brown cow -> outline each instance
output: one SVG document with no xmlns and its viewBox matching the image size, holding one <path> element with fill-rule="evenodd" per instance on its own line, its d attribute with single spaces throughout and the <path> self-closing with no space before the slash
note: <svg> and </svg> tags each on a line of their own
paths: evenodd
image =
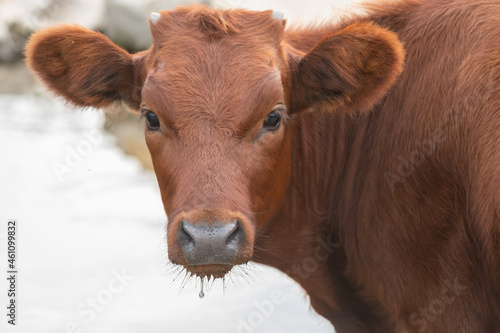
<svg viewBox="0 0 500 333">
<path fill-rule="evenodd" d="M 338 332 L 500 332 L 500 5 L 498 1 L 440 0 L 425 2 L 384 3 L 365 5 L 367 15 L 320 27 L 285 29 L 285 22 L 271 12 L 220 11 L 194 6 L 152 15 L 151 26 L 154 42 L 151 49 L 131 56 L 102 35 L 80 27 L 60 26 L 34 34 L 27 48 L 28 64 L 52 91 L 78 106 L 102 107 L 119 100 L 142 112 L 147 122 L 146 136 L 169 222 L 167 235 L 170 259 L 198 277 L 223 277 L 233 266 L 253 260 L 285 271 L 307 291 L 314 309 L 332 322 Z"/>
</svg>

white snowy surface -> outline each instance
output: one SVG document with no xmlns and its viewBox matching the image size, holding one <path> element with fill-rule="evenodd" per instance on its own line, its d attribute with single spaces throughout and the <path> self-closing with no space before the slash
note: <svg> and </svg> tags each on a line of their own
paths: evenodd
<svg viewBox="0 0 500 333">
<path fill-rule="evenodd" d="M 290 279 L 274 269 L 255 265 L 249 268 L 250 278 L 234 274 L 225 291 L 218 281 L 202 300 L 198 297 L 199 283 L 190 282 L 180 291 L 181 281 L 172 282 L 175 276 L 167 271 L 164 225 L 166 220 L 154 174 L 143 171 L 137 161 L 123 154 L 115 145 L 112 137 L 104 133 L 102 142 L 88 146 L 85 130 L 101 131 L 103 116 L 98 110 L 74 111 L 46 98 L 32 95 L 18 96 L 0 95 L 0 267 L 3 273 L 0 280 L 1 332 L 52 333 L 73 332 L 112 333 L 201 332 L 267 332 L 271 333 L 318 332 L 333 332 L 333 327 L 313 311 L 305 294 Z M 15 327 L 6 324 L 7 282 L 3 277 L 7 269 L 6 242 L 5 235 L 7 219 L 18 219 L 18 321 Z M 64 164 L 69 150 L 88 148 L 82 162 L 59 180 L 53 169 L 54 162 Z M 120 283 L 114 276 L 123 272 L 134 279 Z M 89 303 L 97 299 L 94 311 Z M 244 329 L 241 321 L 249 324 Z M 276 303 L 276 294 L 282 295 Z"/>
</svg>

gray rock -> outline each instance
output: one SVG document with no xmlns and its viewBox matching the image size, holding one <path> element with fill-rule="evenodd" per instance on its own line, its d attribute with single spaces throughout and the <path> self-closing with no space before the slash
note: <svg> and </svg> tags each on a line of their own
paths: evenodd
<svg viewBox="0 0 500 333">
<path fill-rule="evenodd" d="M 24 48 L 26 42 L 32 32 L 30 29 L 23 25 L 18 23 L 12 23 L 8 25 L 1 22 L 0 25 L 0 62 L 13 62 L 21 58 Z"/>
</svg>

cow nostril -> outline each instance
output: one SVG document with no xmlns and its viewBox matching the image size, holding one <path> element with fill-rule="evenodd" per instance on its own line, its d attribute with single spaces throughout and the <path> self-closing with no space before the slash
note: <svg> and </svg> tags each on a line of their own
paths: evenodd
<svg viewBox="0 0 500 333">
<path fill-rule="evenodd" d="M 193 237 L 185 227 L 185 223 L 183 220 L 181 223 L 181 228 L 179 228 L 178 236 L 178 240 L 180 243 L 185 249 L 186 250 L 190 251 L 194 250 L 195 244 L 194 238 Z"/>
<path fill-rule="evenodd" d="M 238 219 L 235 223 L 236 224 L 233 232 L 227 237 L 226 241 L 226 245 L 231 245 L 235 244 L 236 245 L 240 243 L 243 239 L 245 235 L 243 228 L 241 227 L 241 223 Z"/>
</svg>

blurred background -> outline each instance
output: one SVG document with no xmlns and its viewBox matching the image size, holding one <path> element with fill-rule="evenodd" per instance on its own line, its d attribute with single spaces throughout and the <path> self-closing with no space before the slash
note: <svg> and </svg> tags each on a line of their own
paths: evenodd
<svg viewBox="0 0 500 333">
<path fill-rule="evenodd" d="M 6 227 L 8 219 L 18 219 L 18 314 L 16 327 L 6 324 L 6 309 L 1 312 L 0 332 L 68 333 L 73 332 L 149 332 L 270 332 L 333 332 L 333 327 L 311 309 L 306 295 L 293 281 L 274 269 L 253 264 L 236 271 L 223 281 L 217 281 L 204 290 L 205 296 L 200 298 L 200 281 L 187 280 L 168 264 L 165 237 L 166 217 L 144 139 L 144 124 L 137 117 L 122 110 L 77 110 L 68 108 L 62 101 L 50 96 L 25 67 L 22 55 L 26 41 L 34 31 L 59 23 L 75 23 L 103 32 L 119 45 L 132 52 L 147 49 L 151 41 L 147 20 L 151 12 L 188 4 L 193 1 L 170 0 L 0 0 L 0 266 L 3 272 L 7 271 Z M 289 1 L 283 0 L 215 0 L 199 2 L 217 8 L 241 7 L 257 10 L 274 9 L 283 11 L 290 24 L 307 24 L 333 20 L 352 9 L 353 1 L 329 0 Z M 0 281 L 0 304 L 7 304 L 7 282 L 3 277 Z"/>
</svg>

